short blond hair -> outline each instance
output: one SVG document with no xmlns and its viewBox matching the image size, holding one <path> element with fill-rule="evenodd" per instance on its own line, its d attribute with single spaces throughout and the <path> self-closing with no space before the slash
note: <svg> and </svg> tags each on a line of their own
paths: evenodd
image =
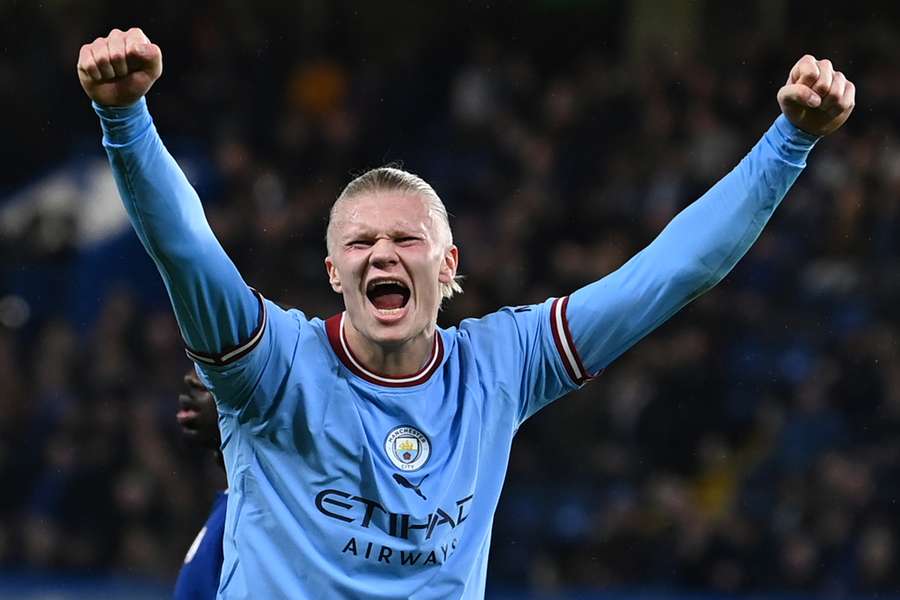
<svg viewBox="0 0 900 600">
<path fill-rule="evenodd" d="M 442 201 L 431 185 L 418 176 L 395 166 L 386 166 L 369 170 L 350 181 L 335 201 L 330 211 L 326 235 L 327 250 L 332 253 L 333 243 L 332 225 L 339 205 L 353 198 L 368 194 L 390 191 L 399 192 L 419 197 L 426 201 L 429 212 L 435 219 L 439 229 L 440 236 L 445 243 L 444 250 L 448 249 L 453 243 L 448 213 Z M 461 276 L 456 275 L 450 283 L 440 283 L 442 298 L 449 299 L 456 293 L 462 293 Z"/>
</svg>

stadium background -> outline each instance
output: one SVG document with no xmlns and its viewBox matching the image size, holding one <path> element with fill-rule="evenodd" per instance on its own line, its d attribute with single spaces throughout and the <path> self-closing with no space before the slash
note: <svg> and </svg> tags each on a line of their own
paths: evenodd
<svg viewBox="0 0 900 600">
<path fill-rule="evenodd" d="M 79 45 L 116 27 L 140 26 L 163 48 L 165 73 L 148 98 L 163 137 L 199 189 L 215 231 L 249 282 L 277 300 L 323 316 L 340 309 L 322 274 L 324 220 L 335 195 L 352 173 L 395 160 L 432 182 L 451 210 L 466 293 L 445 307 L 442 323 L 564 293 L 610 271 L 652 239 L 672 215 L 729 169 L 778 115 L 775 94 L 792 63 L 805 52 L 831 58 L 858 86 L 858 106 L 846 129 L 822 143 L 764 235 L 729 278 L 615 363 L 599 380 L 541 413 L 520 431 L 495 524 L 488 598 L 598 598 L 759 596 L 885 598 L 899 590 L 900 360 L 897 353 L 900 225 L 899 7 L 893 3 L 763 1 L 755 3 L 548 0 L 451 3 L 225 1 L 214 3 L 0 0 L 0 388 L 0 598 L 164 597 L 222 479 L 211 459 L 179 442 L 174 418 L 176 394 L 187 362 L 158 277 L 123 218 L 99 142 L 98 125 L 73 69 Z"/>
</svg>

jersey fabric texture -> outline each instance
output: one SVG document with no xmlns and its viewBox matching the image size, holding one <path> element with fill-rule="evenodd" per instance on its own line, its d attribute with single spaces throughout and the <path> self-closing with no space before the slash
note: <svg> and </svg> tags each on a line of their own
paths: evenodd
<svg viewBox="0 0 900 600">
<path fill-rule="evenodd" d="M 173 600 L 215 600 L 219 585 L 223 559 L 223 539 L 225 528 L 227 493 L 219 491 L 215 498 L 207 520 L 187 552 L 176 582 Z"/>
<path fill-rule="evenodd" d="M 216 399 L 230 489 L 224 536 L 224 562 L 219 589 L 219 598 L 353 598 L 478 599 L 484 596 L 492 524 L 514 435 L 524 420 L 554 400 L 581 385 L 681 307 L 722 279 L 752 244 L 803 167 L 815 139 L 780 117 L 736 168 L 672 220 L 656 240 L 617 271 L 571 294 L 534 305 L 508 308 L 436 333 L 430 361 L 418 373 L 392 378 L 367 370 L 345 341 L 342 314 L 324 320 L 281 308 L 247 286 L 209 229 L 198 197 L 160 140 L 143 100 L 127 108 L 96 107 L 115 179 L 134 228 L 164 278 L 189 355 Z"/>
</svg>

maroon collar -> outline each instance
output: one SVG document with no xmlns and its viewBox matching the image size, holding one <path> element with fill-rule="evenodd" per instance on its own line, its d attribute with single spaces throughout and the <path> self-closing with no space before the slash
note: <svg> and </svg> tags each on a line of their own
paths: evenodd
<svg viewBox="0 0 900 600">
<path fill-rule="evenodd" d="M 444 351 L 442 338 L 439 332 L 435 331 L 434 342 L 431 355 L 423 368 L 414 374 L 401 376 L 390 376 L 376 373 L 366 368 L 351 350 L 344 334 L 343 322 L 345 313 L 342 312 L 329 318 L 325 322 L 326 333 L 333 350 L 344 365 L 354 374 L 371 383 L 388 387 L 408 387 L 418 385 L 427 381 L 438 368 L 442 362 Z"/>
</svg>

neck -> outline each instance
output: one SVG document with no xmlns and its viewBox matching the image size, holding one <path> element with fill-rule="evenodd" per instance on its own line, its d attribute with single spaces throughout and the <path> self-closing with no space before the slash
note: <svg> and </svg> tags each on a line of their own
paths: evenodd
<svg viewBox="0 0 900 600">
<path fill-rule="evenodd" d="M 344 318 L 344 335 L 352 353 L 369 370 L 388 377 L 401 377 L 418 373 L 431 357 L 434 349 L 435 326 L 431 326 L 412 338 L 396 344 L 380 344 L 363 335 L 352 325 L 349 318 Z"/>
</svg>

